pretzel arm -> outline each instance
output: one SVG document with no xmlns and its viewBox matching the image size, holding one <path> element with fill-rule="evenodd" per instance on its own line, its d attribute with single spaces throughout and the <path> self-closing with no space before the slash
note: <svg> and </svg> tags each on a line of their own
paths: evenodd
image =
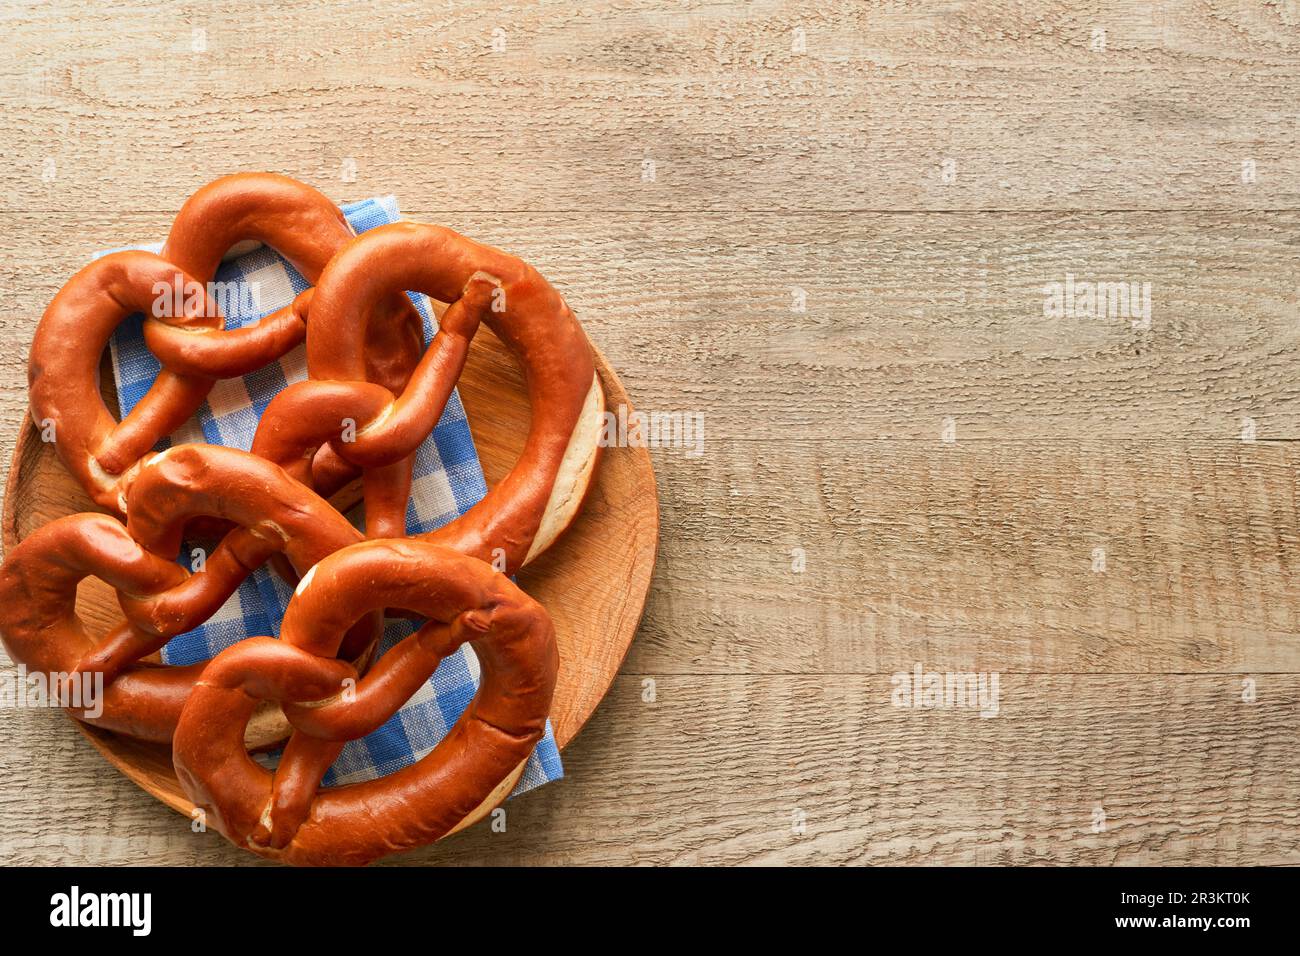
<svg viewBox="0 0 1300 956">
<path fill-rule="evenodd" d="M 249 845 L 279 850 L 288 844 L 310 813 L 319 786 L 325 774 L 341 753 L 346 741 L 323 739 L 294 732 L 286 745 L 272 779 L 270 803 L 258 826 L 248 837 Z"/>
<path fill-rule="evenodd" d="M 475 275 L 467 285 L 463 295 L 449 306 L 432 341 L 400 395 L 372 421 L 359 428 L 353 440 L 345 444 L 336 439 L 330 442 L 336 453 L 345 460 L 363 468 L 375 468 L 390 464 L 415 452 L 423 440 L 433 432 L 464 368 L 471 341 L 483 316 L 489 311 L 493 291 L 499 287 L 490 277 Z"/>
<path fill-rule="evenodd" d="M 327 443 L 320 447 L 310 461 L 308 468 L 310 479 L 307 483 L 325 497 L 330 497 L 361 476 L 361 469 L 342 458 L 335 452 L 331 444 Z"/>
<path fill-rule="evenodd" d="M 159 647 L 172 637 L 197 627 L 209 619 L 234 593 L 249 574 L 283 549 L 284 544 L 279 538 L 251 529 L 237 527 L 225 535 L 205 561 L 202 574 L 193 574 L 177 586 L 155 595 L 139 596 L 119 595 L 119 603 L 127 618 L 142 635 L 154 635 L 162 639 Z"/>
<path fill-rule="evenodd" d="M 169 370 L 177 373 L 214 378 L 230 378 L 245 375 L 267 364 L 269 356 L 281 357 L 304 340 L 306 333 L 306 314 L 296 300 L 292 304 L 266 316 L 253 325 L 213 333 L 203 329 L 184 329 L 153 318 L 146 319 L 143 330 L 146 345 Z"/>
<path fill-rule="evenodd" d="M 414 458 L 413 454 L 391 464 L 363 471 L 364 506 L 366 537 L 373 539 L 406 536 L 406 516 L 413 476 Z"/>
<path fill-rule="evenodd" d="M 170 640 L 170 636 L 146 632 L 134 627 L 128 622 L 124 622 L 111 631 L 82 657 L 75 670 L 77 674 L 100 674 L 105 682 L 110 682 L 133 663 L 159 650 Z"/>
<path fill-rule="evenodd" d="M 122 511 L 120 497 L 129 470 L 154 448 L 160 438 L 170 434 L 190 419 L 211 390 L 214 381 L 175 373 L 164 368 L 155 379 L 147 393 L 120 422 L 115 422 L 104 432 L 93 452 L 91 465 L 92 481 L 112 489 L 113 497 L 111 501 L 92 494 L 97 503 Z"/>
<path fill-rule="evenodd" d="M 354 688 L 326 700 L 284 705 L 285 713 L 291 724 L 304 734 L 324 740 L 346 741 L 363 737 L 377 729 L 390 719 L 400 705 L 412 697 L 426 679 L 421 674 L 433 672 L 444 657 L 455 651 L 464 638 L 454 639 L 451 625 L 431 620 L 400 642 L 376 662 Z"/>
</svg>

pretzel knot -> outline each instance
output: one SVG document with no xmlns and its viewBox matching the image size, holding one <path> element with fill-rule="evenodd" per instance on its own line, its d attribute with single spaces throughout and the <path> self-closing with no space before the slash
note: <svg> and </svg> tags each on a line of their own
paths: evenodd
<svg viewBox="0 0 1300 956">
<path fill-rule="evenodd" d="M 11 658 L 34 672 L 55 675 L 101 674 L 105 685 L 101 713 L 93 717 L 82 708 L 74 715 L 102 727 L 146 740 L 169 742 L 186 698 L 204 664 L 173 666 L 139 663 L 173 637 L 205 622 L 233 593 L 247 575 L 274 554 L 283 553 L 301 574 L 326 555 L 361 540 L 361 535 L 331 505 L 271 463 L 244 452 L 219 446 L 181 445 L 150 458 L 138 468 L 126 494 L 130 518 L 126 526 L 106 514 L 73 514 L 41 526 L 12 550 L 0 571 L 0 634 Z M 174 562 L 185 522 L 199 515 L 221 518 L 236 524 L 206 560 L 202 571 L 190 573 Z M 76 611 L 77 585 L 91 575 L 116 588 L 124 618 L 94 639 Z M 261 715 L 253 731 L 256 746 L 282 738 L 288 728 L 271 712 Z M 378 637 L 378 617 L 362 623 L 350 636 L 349 648 L 364 647 Z"/>
<path fill-rule="evenodd" d="M 423 538 L 490 562 L 510 574 L 545 550 L 577 515 L 596 464 L 604 400 L 590 345 L 571 310 L 550 284 L 522 260 L 438 226 L 401 222 L 367 231 L 339 252 L 321 275 L 311 304 L 312 330 L 307 340 L 309 381 L 288 386 L 267 405 L 251 448 L 327 494 L 339 484 L 330 478 L 342 462 L 363 469 L 368 537 L 403 536 L 413 452 L 436 425 L 466 361 L 470 342 L 481 322 L 487 324 L 523 364 L 532 412 L 529 435 L 515 468 L 466 514 Z M 381 306 L 403 290 L 420 291 L 449 304 L 434 337 L 401 393 L 366 383 L 366 334 L 392 320 Z"/>
<path fill-rule="evenodd" d="M 559 667 L 554 630 L 544 609 L 486 563 L 441 546 L 410 539 L 360 542 L 325 558 L 301 581 L 284 617 L 279 640 L 252 637 L 220 653 L 206 668 L 185 705 L 174 737 L 173 759 L 182 787 L 215 827 L 237 845 L 294 864 L 364 864 L 386 854 L 431 842 L 482 817 L 506 798 L 545 728 Z M 379 728 L 431 675 L 440 661 L 467 641 L 472 645 L 482 667 L 482 682 L 472 702 L 445 738 L 417 763 L 377 780 L 318 789 L 320 780 L 346 743 Z M 360 681 L 352 666 L 335 658 L 340 634 L 368 612 L 386 607 L 407 608 L 429 621 L 382 657 Z M 245 727 L 261 701 L 279 701 L 295 729 L 274 773 L 253 762 L 245 747 Z"/>
<path fill-rule="evenodd" d="M 300 182 L 270 174 L 242 174 L 221 178 L 197 191 L 180 210 L 160 255 L 134 250 L 106 255 L 80 270 L 55 296 L 40 321 L 30 352 L 29 381 L 32 419 L 44 433 L 52 429 L 56 450 L 69 470 L 96 503 L 121 514 L 131 469 L 163 438 L 181 426 L 202 404 L 216 380 L 248 373 L 281 357 L 306 336 L 311 290 L 300 294 L 291 305 L 246 328 L 226 330 L 218 303 L 208 295 L 207 286 L 227 250 L 244 243 L 264 243 L 282 254 L 312 283 L 334 255 L 355 237 L 339 209 L 324 195 Z M 129 314 L 145 313 L 144 339 L 163 367 L 150 389 L 125 419 L 118 423 L 98 395 L 99 360 L 114 330 Z M 366 340 L 363 377 L 390 388 L 402 389 L 419 355 L 423 335 L 418 314 L 400 290 L 374 306 L 386 318 Z"/>
</svg>

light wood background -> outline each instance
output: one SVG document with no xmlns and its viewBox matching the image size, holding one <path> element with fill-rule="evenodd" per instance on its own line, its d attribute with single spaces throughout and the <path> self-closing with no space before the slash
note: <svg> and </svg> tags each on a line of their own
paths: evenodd
<svg viewBox="0 0 1300 956">
<path fill-rule="evenodd" d="M 663 519 L 659 564 L 641 633 L 609 697 L 565 756 L 567 779 L 510 803 L 505 834 L 482 826 L 398 863 L 880 863 L 1271 864 L 1300 862 L 1300 592 L 1296 484 L 1300 430 L 1300 6 L 1295 2 L 1174 2 L 588 3 L 375 3 L 324 11 L 318 2 L 135 3 L 116 10 L 62 1 L 4 6 L 0 98 L 0 446 L 6 463 L 24 409 L 26 348 L 46 300 L 95 248 L 159 238 L 187 193 L 221 172 L 267 168 L 305 179 L 340 200 L 393 191 L 410 217 L 441 222 L 527 257 L 560 287 L 642 408 L 704 412 L 704 455 L 655 450 Z M 155 803 L 106 766 L 59 714 L 8 710 L 0 721 L 0 861 L 231 863 L 248 859 Z M 890 675 L 915 668 L 1000 674 L 1000 715 L 892 707 Z M 1152 283 L 1151 329 L 1117 318 L 1045 318 L 1042 287 L 1066 277 Z"/>
</svg>

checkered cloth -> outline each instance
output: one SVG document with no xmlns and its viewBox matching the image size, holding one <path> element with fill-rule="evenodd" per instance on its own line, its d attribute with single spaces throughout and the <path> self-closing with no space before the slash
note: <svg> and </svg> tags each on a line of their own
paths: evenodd
<svg viewBox="0 0 1300 956">
<path fill-rule="evenodd" d="M 374 779 L 414 763 L 435 747 L 469 704 L 479 683 L 479 662 L 468 645 L 442 662 L 428 683 L 384 725 L 366 737 L 348 743 L 323 781 L 328 786 Z M 406 517 L 408 535 L 434 530 L 464 513 L 488 491 L 459 396 L 453 392 L 441 420 L 417 452 L 411 495 Z M 300 346 L 276 363 L 239 378 L 219 381 L 194 418 L 158 447 L 197 441 L 249 450 L 261 414 L 277 391 L 306 377 L 305 347 Z M 207 623 L 170 641 L 162 651 L 163 661 L 179 665 L 205 660 L 248 636 L 278 634 L 293 589 L 267 566 L 255 572 Z M 223 263 L 214 280 L 225 284 L 220 299 L 228 328 L 246 326 L 288 304 L 309 284 L 283 257 L 264 246 Z M 111 355 L 123 417 L 140 401 L 159 372 L 160 364 L 144 344 L 142 314 L 125 320 L 111 339 Z M 520 793 L 563 776 L 559 753 L 548 721 L 546 734 L 534 751 L 514 792 Z M 395 197 L 388 196 L 345 205 L 342 210 L 357 233 L 400 219 Z M 381 655 L 416 629 L 416 622 L 388 620 L 380 647 Z M 411 298 L 423 320 L 426 343 L 435 333 L 435 314 L 427 297 L 414 293 Z M 190 545 L 179 556 L 183 564 L 192 562 Z M 158 251 L 159 245 L 140 247 Z"/>
</svg>

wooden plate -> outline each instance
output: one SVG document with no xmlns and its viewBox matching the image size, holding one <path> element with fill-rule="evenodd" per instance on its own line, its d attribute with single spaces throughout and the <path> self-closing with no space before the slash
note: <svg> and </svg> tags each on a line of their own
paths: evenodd
<svg viewBox="0 0 1300 956">
<path fill-rule="evenodd" d="M 548 552 L 518 574 L 519 585 L 548 609 L 556 627 L 561 663 L 551 717 L 558 745 L 563 748 L 581 729 L 607 691 L 629 647 L 644 608 L 657 548 L 658 512 L 655 484 L 649 454 L 645 448 L 606 448 L 582 513 Z M 484 327 L 475 338 L 459 389 L 489 485 L 496 483 L 513 465 L 526 437 L 530 415 L 522 374 L 514 358 Z M 26 419 L 14 455 L 4 501 L 2 539 L 6 553 L 34 529 L 59 516 L 97 509 L 63 467 L 50 444 L 43 443 L 30 419 Z M 135 741 L 77 722 L 79 729 L 109 762 L 151 795 L 187 816 L 194 809 L 175 778 L 169 748 Z M 101 633 L 120 616 L 114 592 L 97 579 L 87 579 L 78 591 L 78 609 L 92 633 Z M 610 410 L 630 403 L 621 383 L 599 351 L 595 356 Z M 101 375 L 111 396 L 111 374 Z"/>
</svg>

